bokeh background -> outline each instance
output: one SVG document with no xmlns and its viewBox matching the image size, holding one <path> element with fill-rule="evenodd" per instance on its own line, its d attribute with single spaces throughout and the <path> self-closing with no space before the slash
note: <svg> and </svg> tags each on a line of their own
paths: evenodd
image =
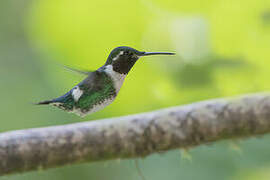
<svg viewBox="0 0 270 180">
<path fill-rule="evenodd" d="M 0 0 L 0 96 L 1 132 L 11 130 L 65 124 L 143 112 L 212 98 L 232 96 L 248 93 L 270 91 L 270 62 L 270 0 L 264 0 L 154 0 L 101 0 L 97 1 L 87 0 Z M 191 180 L 195 179 L 206 180 L 270 180 L 270 136 L 265 136 L 242 141 L 238 143 L 227 141 L 198 147 L 193 149 L 187 154 L 176 150 L 160 154 L 153 155 L 138 161 L 143 173 L 147 180 Z M 103 65 L 110 51 L 119 45 L 127 45 L 144 51 L 170 51 L 178 53 L 176 57 L 149 57 L 141 59 L 132 70 L 128 76 L 117 99 L 113 104 L 101 111 L 82 119 L 52 107 L 35 107 L 31 103 L 61 95 L 85 77 L 66 71 L 60 64 L 81 69 L 95 69 Z M 113 161 L 76 165 L 0 178 L 16 180 L 63 180 L 84 179 L 107 180 L 134 180 L 140 179 L 133 160 Z"/>
</svg>

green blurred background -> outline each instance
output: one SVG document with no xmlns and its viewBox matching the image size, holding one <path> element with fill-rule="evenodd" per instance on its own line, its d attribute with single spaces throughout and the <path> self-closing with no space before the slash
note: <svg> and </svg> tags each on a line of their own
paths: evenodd
<svg viewBox="0 0 270 180">
<path fill-rule="evenodd" d="M 213 98 L 239 95 L 246 93 L 269 91 L 270 87 L 269 79 L 270 75 L 270 0 L 165 0 L 102 0 L 96 1 L 82 0 L 0 0 L 0 96 L 1 132 L 11 130 L 65 124 L 143 112 Z M 229 180 L 270 180 L 270 136 L 242 141 L 238 147 L 227 141 L 198 147 L 190 151 L 192 160 L 183 157 L 179 150 L 153 155 L 139 161 L 140 166 L 147 180 L 189 180 L 193 179 L 208 180 L 224 179 Z M 119 45 L 127 45 L 144 51 L 167 51 L 178 52 L 176 57 L 149 57 L 141 59 L 132 70 L 128 76 L 116 101 L 111 105 L 101 111 L 82 119 L 74 115 L 66 113 L 52 107 L 36 107 L 30 103 L 55 97 L 64 93 L 85 77 L 71 73 L 63 69 L 59 64 L 82 69 L 95 69 L 103 65 L 110 51 Z M 0 178 L 16 180 L 63 180 L 84 179 L 107 180 L 136 180 L 140 178 L 132 160 L 114 161 L 84 164 Z"/>
</svg>

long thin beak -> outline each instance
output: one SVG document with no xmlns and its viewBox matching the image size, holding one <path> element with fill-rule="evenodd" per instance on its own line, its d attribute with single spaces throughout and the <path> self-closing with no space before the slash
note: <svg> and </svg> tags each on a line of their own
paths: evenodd
<svg viewBox="0 0 270 180">
<path fill-rule="evenodd" d="M 175 55 L 175 53 L 165 52 L 143 52 L 138 56 L 145 56 L 158 55 Z"/>
</svg>

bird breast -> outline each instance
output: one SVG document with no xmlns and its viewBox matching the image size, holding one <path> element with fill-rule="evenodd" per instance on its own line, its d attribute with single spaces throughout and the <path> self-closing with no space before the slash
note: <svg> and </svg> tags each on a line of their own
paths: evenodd
<svg viewBox="0 0 270 180">
<path fill-rule="evenodd" d="M 105 67 L 105 71 L 104 69 L 105 73 L 106 73 L 112 78 L 117 95 L 120 90 L 120 88 L 121 88 L 126 76 L 125 74 L 121 74 L 113 70 L 113 69 L 112 65 L 108 65 Z"/>
</svg>

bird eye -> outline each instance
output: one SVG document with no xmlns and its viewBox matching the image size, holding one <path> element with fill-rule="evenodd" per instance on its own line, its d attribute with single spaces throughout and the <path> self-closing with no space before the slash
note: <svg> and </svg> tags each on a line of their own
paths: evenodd
<svg viewBox="0 0 270 180">
<path fill-rule="evenodd" d="M 129 53 L 130 52 L 126 51 L 125 50 L 124 55 L 128 55 Z"/>
</svg>

